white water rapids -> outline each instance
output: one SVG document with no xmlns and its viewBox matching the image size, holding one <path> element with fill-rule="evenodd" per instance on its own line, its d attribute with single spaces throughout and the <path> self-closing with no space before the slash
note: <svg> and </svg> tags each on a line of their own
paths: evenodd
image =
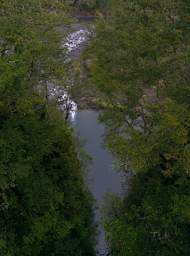
<svg viewBox="0 0 190 256">
<path fill-rule="evenodd" d="M 87 29 L 81 29 L 72 33 L 68 36 L 65 45 L 64 43 L 64 47 L 68 50 L 68 52 L 76 51 L 75 50 L 80 48 L 81 44 L 84 44 L 88 38 L 88 37 L 90 33 Z"/>
<path fill-rule="evenodd" d="M 58 106 L 59 110 L 67 114 L 68 112 L 71 120 L 72 121 L 74 121 L 76 114 L 78 107 L 77 109 L 77 104 L 73 101 L 69 93 L 70 89 L 73 85 L 72 79 L 71 77 L 70 84 L 70 85 L 65 88 L 65 87 L 58 86 L 52 83 L 48 83 L 48 99 L 56 101 L 56 105 Z M 80 53 L 81 47 L 88 41 L 90 33 L 87 29 L 87 28 L 80 27 L 80 28 L 76 27 L 77 30 L 69 34 L 66 38 L 65 42 L 62 43 L 63 50 L 64 49 L 66 49 L 66 52 L 68 60 L 70 61 L 75 53 Z"/>
</svg>

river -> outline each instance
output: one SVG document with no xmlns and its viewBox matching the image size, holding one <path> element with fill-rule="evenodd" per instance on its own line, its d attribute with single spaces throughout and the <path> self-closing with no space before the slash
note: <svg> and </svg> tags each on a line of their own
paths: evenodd
<svg viewBox="0 0 190 256">
<path fill-rule="evenodd" d="M 97 255 L 106 255 L 107 251 L 107 248 L 105 240 L 105 234 L 104 230 L 101 225 L 101 208 L 103 204 L 104 198 L 107 192 L 118 193 L 119 195 L 122 191 L 121 182 L 121 177 L 119 173 L 113 168 L 113 164 L 114 160 L 110 152 L 103 147 L 103 137 L 105 130 L 105 128 L 103 124 L 98 121 L 99 112 L 92 110 L 83 110 L 77 112 L 74 119 L 73 118 L 71 124 L 73 127 L 75 132 L 81 141 L 85 142 L 84 146 L 86 151 L 92 158 L 92 163 L 89 167 L 88 180 L 88 186 L 95 199 L 96 199 L 97 205 L 95 212 L 95 220 L 97 224 L 98 231 L 97 244 Z"/>
<path fill-rule="evenodd" d="M 105 232 L 101 224 L 101 208 L 103 204 L 105 196 L 107 192 L 121 194 L 122 190 L 121 181 L 122 180 L 120 174 L 113 167 L 114 160 L 112 155 L 103 145 L 103 136 L 105 132 L 105 126 L 98 121 L 99 112 L 94 110 L 78 110 L 78 107 L 72 100 L 69 95 L 69 102 L 71 102 L 70 117 L 70 124 L 80 141 L 85 142 L 84 147 L 86 151 L 92 158 L 92 162 L 89 167 L 89 170 L 87 180 L 87 184 L 96 201 L 95 214 L 95 221 L 97 225 L 98 232 L 97 241 L 97 246 L 96 248 L 98 256 L 103 255 L 107 255 L 107 249 L 105 237 Z M 80 52 L 84 49 L 85 45 L 88 42 L 89 36 L 88 26 L 89 22 L 85 27 L 84 19 L 81 25 L 80 21 L 72 26 L 73 30 L 68 36 L 66 42 L 62 45 L 67 48 L 72 61 L 72 59 L 80 57 Z M 59 93 L 59 97 L 60 97 L 64 100 L 65 90 L 59 92 L 56 87 L 55 91 Z M 65 109 L 64 101 L 63 100 L 62 108 Z"/>
</svg>

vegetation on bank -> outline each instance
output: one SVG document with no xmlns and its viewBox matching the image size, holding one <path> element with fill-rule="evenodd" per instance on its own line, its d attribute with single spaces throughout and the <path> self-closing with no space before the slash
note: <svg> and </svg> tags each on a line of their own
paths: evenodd
<svg viewBox="0 0 190 256">
<path fill-rule="evenodd" d="M 106 16 L 102 15 L 97 24 L 97 35 L 94 41 L 94 56 L 91 68 L 92 81 L 106 97 L 109 108 L 102 114 L 102 120 L 107 126 L 107 135 L 106 144 L 119 160 L 121 169 L 125 172 L 132 172 L 128 191 L 121 203 L 117 206 L 114 204 L 112 212 L 106 219 L 105 224 L 111 256 L 137 256 L 150 255 L 169 256 L 182 255 L 186 256 L 190 254 L 190 160 L 190 79 L 189 72 L 190 34 L 189 30 L 190 24 L 190 6 L 189 1 L 183 0 L 167 1 L 161 0 L 149 1 L 125 0 L 113 1 L 111 8 Z"/>
<path fill-rule="evenodd" d="M 92 198 L 84 183 L 83 171 L 76 152 L 74 139 L 70 129 L 59 113 L 49 104 L 47 94 L 47 83 L 64 84 L 65 65 L 64 60 L 64 53 L 60 46 L 61 36 L 55 28 L 64 23 L 66 18 L 64 11 L 65 7 L 60 1 L 36 0 L 0 0 L 0 256 L 45 256 L 49 255 L 90 256 L 95 255 L 94 248 L 94 236 L 95 232 L 93 223 Z M 46 92 L 41 94 L 40 91 Z"/>
<path fill-rule="evenodd" d="M 110 0 L 67 0 L 68 3 L 73 7 L 79 10 L 80 11 L 93 12 L 99 9 L 100 10 L 101 10 L 108 6 L 107 5 L 109 1 Z"/>
</svg>

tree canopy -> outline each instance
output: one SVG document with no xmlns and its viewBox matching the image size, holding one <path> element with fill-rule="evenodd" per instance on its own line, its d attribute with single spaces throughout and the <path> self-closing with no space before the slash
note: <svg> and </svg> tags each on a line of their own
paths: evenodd
<svg viewBox="0 0 190 256">
<path fill-rule="evenodd" d="M 92 206 L 93 200 L 84 182 L 83 170 L 76 151 L 74 138 L 70 128 L 63 118 L 53 107 L 49 106 L 46 98 L 40 92 L 39 88 L 45 88 L 49 81 L 64 85 L 64 52 L 61 46 L 61 36 L 57 28 L 66 21 L 65 7 L 61 1 L 35 0 L 12 0 L 8 1 L 0 0 L 0 255 L 4 256 L 71 255 L 94 255 L 94 230 Z"/>
<path fill-rule="evenodd" d="M 107 125 L 106 144 L 117 158 L 121 168 L 125 172 L 132 172 L 128 191 L 118 211 L 106 220 L 107 236 L 110 247 L 111 255 L 139 255 L 189 255 L 190 251 L 189 229 L 190 195 L 189 177 L 190 165 L 189 159 L 190 155 L 189 147 L 190 143 L 190 100 L 189 51 L 189 27 L 190 7 L 189 2 L 184 0 L 166 1 L 159 0 L 149 1 L 124 1 L 112 1 L 112 6 L 106 15 L 101 15 L 97 23 L 97 34 L 91 49 L 93 60 L 91 67 L 91 74 L 92 80 L 107 97 L 107 108 L 102 115 L 102 119 Z"/>
</svg>

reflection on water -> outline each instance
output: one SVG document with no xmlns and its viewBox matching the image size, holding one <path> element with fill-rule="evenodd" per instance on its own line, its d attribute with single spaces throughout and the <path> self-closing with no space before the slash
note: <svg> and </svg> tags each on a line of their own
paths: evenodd
<svg viewBox="0 0 190 256">
<path fill-rule="evenodd" d="M 101 217 L 100 208 L 103 202 L 104 197 L 106 192 L 110 191 L 114 193 L 121 193 L 121 178 L 118 172 L 113 169 L 113 156 L 103 146 L 103 136 L 105 129 L 103 124 L 99 123 L 98 118 L 98 112 L 91 110 L 84 110 L 77 113 L 74 120 L 72 121 L 72 125 L 79 138 L 83 141 L 85 141 L 85 148 L 88 154 L 93 158 L 93 162 L 90 169 L 88 180 L 88 185 L 90 190 L 94 196 L 97 201 L 97 209 L 95 213 L 96 221 L 99 225 L 99 232 L 97 248 L 98 250 L 98 256 L 106 252 L 105 234 L 103 229 L 100 227 Z"/>
</svg>

